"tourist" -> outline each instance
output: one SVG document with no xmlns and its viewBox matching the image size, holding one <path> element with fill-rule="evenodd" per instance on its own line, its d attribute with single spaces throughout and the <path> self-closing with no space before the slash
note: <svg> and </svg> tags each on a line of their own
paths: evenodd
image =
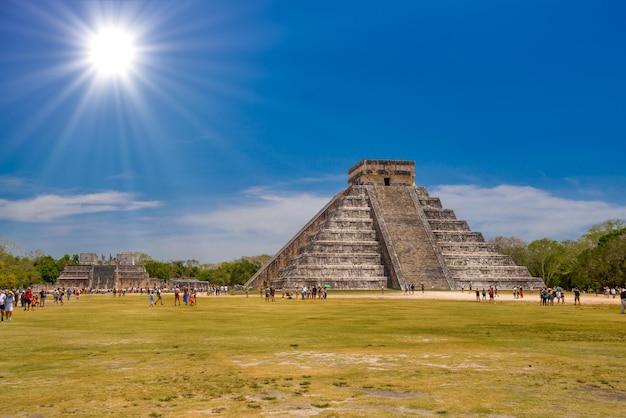
<svg viewBox="0 0 626 418">
<path fill-rule="evenodd" d="M 11 321 L 12 317 L 13 310 L 13 306 L 15 301 L 15 296 L 13 292 L 7 289 L 5 293 L 6 295 L 3 312 L 4 312 L 4 317 L 5 317 L 7 321 Z"/>
<path fill-rule="evenodd" d="M 177 302 L 179 307 L 181 303 L 180 298 L 180 290 L 178 285 L 176 285 L 174 289 L 174 294 L 175 298 L 174 302 L 174 306 L 176 306 Z"/>
<path fill-rule="evenodd" d="M 476 289 L 475 292 L 476 297 L 476 301 L 480 302 L 480 293 L 479 289 Z"/>
<path fill-rule="evenodd" d="M 302 287 L 301 296 L 302 294 L 302 300 L 306 300 L 305 299 L 307 295 L 307 289 L 306 285 Z"/>
<path fill-rule="evenodd" d="M 270 296 L 271 302 L 275 302 L 275 289 L 274 287 L 270 287 Z"/>
<path fill-rule="evenodd" d="M 163 305 L 162 296 L 161 290 L 158 288 L 156 288 L 156 298 L 155 305 L 159 303 L 159 301 L 161 305 Z"/>
<path fill-rule="evenodd" d="M 150 308 L 154 307 L 154 297 L 153 292 L 151 289 L 149 292 L 149 296 Z"/>
<path fill-rule="evenodd" d="M 576 287 L 575 286 L 572 290 L 574 294 L 574 305 L 580 305 L 580 294 L 581 294 L 580 290 Z"/>
<path fill-rule="evenodd" d="M 45 301 L 47 296 L 47 292 L 46 289 L 42 289 L 40 292 L 40 307 L 42 307 L 42 309 L 45 305 Z"/>
<path fill-rule="evenodd" d="M 626 284 L 625 284 L 620 293 L 621 303 L 621 314 L 624 314 L 626 309 Z"/>
<path fill-rule="evenodd" d="M 265 289 L 265 301 L 268 302 L 270 301 L 270 289 L 271 288 L 267 287 Z"/>
<path fill-rule="evenodd" d="M 0 289 L 0 313 L 1 321 L 4 321 L 4 314 L 6 299 L 6 295 L 2 289 Z"/>
<path fill-rule="evenodd" d="M 191 292 L 190 293 L 189 298 L 189 302 L 190 306 L 195 306 L 196 300 L 196 295 L 195 290 Z"/>
</svg>

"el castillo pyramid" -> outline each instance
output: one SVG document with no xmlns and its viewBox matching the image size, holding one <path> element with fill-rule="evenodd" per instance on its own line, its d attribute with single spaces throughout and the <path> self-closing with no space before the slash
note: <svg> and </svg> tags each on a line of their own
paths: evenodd
<svg viewBox="0 0 626 418">
<path fill-rule="evenodd" d="M 334 289 L 378 289 L 382 287 L 403 290 L 412 285 L 419 288 L 444 290 L 478 288 L 495 286 L 499 289 L 522 287 L 526 289 L 546 286 L 541 278 L 532 277 L 526 267 L 516 265 L 509 256 L 500 254 L 495 247 L 485 241 L 482 234 L 471 230 L 466 221 L 457 220 L 453 210 L 443 208 L 439 198 L 430 196 L 426 188 L 414 185 L 414 162 L 390 160 L 362 160 L 348 170 L 348 188 L 337 194 L 263 267 L 245 285 L 253 288 L 271 286 L 278 288 L 296 289 L 305 286 L 327 285 Z"/>
</svg>

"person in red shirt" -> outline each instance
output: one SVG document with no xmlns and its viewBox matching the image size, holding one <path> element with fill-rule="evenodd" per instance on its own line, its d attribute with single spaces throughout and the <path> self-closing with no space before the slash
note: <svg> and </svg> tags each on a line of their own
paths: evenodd
<svg viewBox="0 0 626 418">
<path fill-rule="evenodd" d="M 30 311 L 31 305 L 33 298 L 33 294 L 31 288 L 28 288 L 24 294 L 25 302 L 24 310 L 26 310 Z"/>
</svg>

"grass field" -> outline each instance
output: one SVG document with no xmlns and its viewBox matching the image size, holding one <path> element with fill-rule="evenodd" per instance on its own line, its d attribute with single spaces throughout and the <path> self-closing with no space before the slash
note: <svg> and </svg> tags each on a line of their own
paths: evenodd
<svg viewBox="0 0 626 418">
<path fill-rule="evenodd" d="M 84 295 L 62 307 L 48 301 L 46 308 L 27 313 L 17 308 L 12 321 L 0 323 L 0 416 L 20 417 L 89 416 L 201 417 L 206 416 L 239 416 L 398 417 L 402 416 L 523 417 L 626 417 L 626 318 L 615 305 L 541 307 L 538 303 L 476 303 L 471 301 L 361 298 L 332 293 L 328 300 L 282 300 L 267 304 L 259 295 L 200 298 L 198 306 L 173 307 L 173 295 L 164 294 L 165 305 L 150 308 L 147 296 L 129 295 L 117 299 L 109 295 Z"/>
</svg>

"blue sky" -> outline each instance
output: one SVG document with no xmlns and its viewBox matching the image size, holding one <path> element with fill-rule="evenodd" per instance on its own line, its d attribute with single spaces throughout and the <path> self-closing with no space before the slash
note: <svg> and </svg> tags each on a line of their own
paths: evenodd
<svg viewBox="0 0 626 418">
<path fill-rule="evenodd" d="M 347 187 L 347 170 L 363 158 L 414 160 L 417 182 L 487 238 L 515 235 L 529 241 L 542 238 L 575 239 L 593 225 L 613 218 L 626 219 L 626 24 L 626 3 L 622 1 L 250 1 L 150 1 L 116 2 L 3 0 L 0 6 L 0 239 L 17 242 L 22 253 L 39 250 L 56 257 L 83 252 L 110 254 L 126 251 L 143 251 L 158 260 L 196 259 L 201 262 L 225 261 L 246 255 L 273 254 L 337 193 Z M 103 76 L 90 58 L 90 38 L 107 28 L 122 29 L 134 39 L 134 60 L 125 73 Z"/>
</svg>

